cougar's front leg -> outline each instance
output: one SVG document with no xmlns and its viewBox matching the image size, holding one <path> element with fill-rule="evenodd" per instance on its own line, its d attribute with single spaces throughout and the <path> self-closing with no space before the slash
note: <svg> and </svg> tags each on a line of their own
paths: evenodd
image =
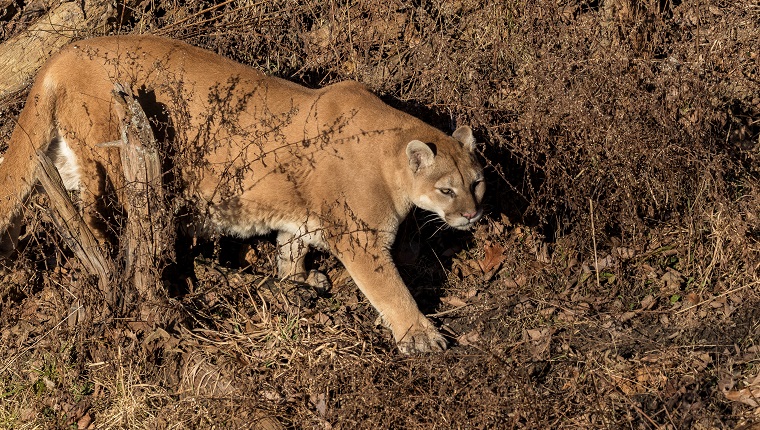
<svg viewBox="0 0 760 430">
<path fill-rule="evenodd" d="M 322 273 L 316 270 L 306 271 L 305 264 L 305 258 L 308 251 L 308 245 L 302 240 L 294 234 L 282 231 L 278 233 L 277 240 L 278 247 L 277 266 L 278 278 L 283 279 L 306 283 L 318 289 L 324 290 L 329 289 L 330 284 L 328 278 Z"/>
<path fill-rule="evenodd" d="M 389 252 L 385 249 L 376 252 L 357 245 L 341 252 L 339 257 L 356 284 L 382 317 L 385 323 L 392 331 L 399 350 L 405 354 L 424 352 L 441 351 L 446 348 L 446 341 L 433 325 L 420 311 L 408 289 L 401 278 Z"/>
</svg>

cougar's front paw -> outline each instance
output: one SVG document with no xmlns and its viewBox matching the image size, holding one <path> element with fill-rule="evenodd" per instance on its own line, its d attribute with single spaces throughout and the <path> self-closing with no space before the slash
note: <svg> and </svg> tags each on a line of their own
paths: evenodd
<svg viewBox="0 0 760 430">
<path fill-rule="evenodd" d="M 397 342 L 397 346 L 402 354 L 409 355 L 419 353 L 439 352 L 445 350 L 447 346 L 446 340 L 430 322 L 425 319 L 425 323 L 416 326 L 411 328 L 401 335 Z"/>
</svg>

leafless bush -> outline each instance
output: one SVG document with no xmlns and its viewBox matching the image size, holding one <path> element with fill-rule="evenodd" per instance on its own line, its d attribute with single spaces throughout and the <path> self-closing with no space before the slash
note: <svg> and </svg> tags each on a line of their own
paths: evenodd
<svg viewBox="0 0 760 430">
<path fill-rule="evenodd" d="M 403 1 L 343 5 L 332 2 L 299 3 L 283 1 L 250 7 L 228 2 L 182 6 L 164 3 L 133 12 L 135 30 L 156 32 L 191 41 L 269 71 L 317 86 L 345 79 L 359 79 L 393 103 L 445 128 L 463 122 L 474 124 L 490 148 L 487 153 L 505 187 L 518 193 L 511 200 L 497 202 L 497 211 L 517 204 L 525 215 L 535 215 L 550 235 L 583 230 L 578 239 L 585 236 L 589 222 L 589 198 L 595 202 L 598 232 L 607 236 L 637 237 L 650 227 L 700 210 L 737 191 L 755 189 L 757 178 L 756 159 L 757 121 L 757 57 L 751 52 L 757 29 L 749 24 L 758 12 L 749 4 L 699 6 L 686 4 L 629 1 L 544 3 L 540 2 L 482 4 L 472 1 L 420 5 Z M 749 177 L 722 173 L 747 169 Z"/>
</svg>

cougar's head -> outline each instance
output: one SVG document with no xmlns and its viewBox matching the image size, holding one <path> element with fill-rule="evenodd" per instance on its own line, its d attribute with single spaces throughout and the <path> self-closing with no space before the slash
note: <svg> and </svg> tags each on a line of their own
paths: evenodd
<svg viewBox="0 0 760 430">
<path fill-rule="evenodd" d="M 421 208 L 435 213 L 450 226 L 462 230 L 468 229 L 481 218 L 483 211 L 481 203 L 485 190 L 482 168 L 475 158 L 475 140 L 469 127 L 464 126 L 457 129 L 447 141 L 429 142 L 413 140 L 408 143 L 406 153 L 413 177 L 412 198 L 414 204 Z"/>
</svg>

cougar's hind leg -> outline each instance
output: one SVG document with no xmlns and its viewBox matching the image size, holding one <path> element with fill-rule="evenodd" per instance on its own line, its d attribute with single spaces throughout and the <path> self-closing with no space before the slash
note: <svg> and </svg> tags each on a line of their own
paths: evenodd
<svg viewBox="0 0 760 430">
<path fill-rule="evenodd" d="M 285 279 L 306 283 L 318 290 L 326 291 L 330 286 L 329 279 L 322 272 L 315 270 L 307 271 L 305 267 L 305 260 L 308 249 L 308 245 L 294 234 L 287 232 L 280 232 L 277 237 L 278 250 L 277 263 L 278 278 Z"/>
<path fill-rule="evenodd" d="M 112 252 L 116 249 L 115 242 L 119 233 L 118 216 L 124 213 L 120 202 L 123 185 L 119 147 L 99 147 L 101 143 L 112 141 L 116 136 L 115 127 L 107 121 L 104 124 L 91 124 L 82 131 L 64 133 L 51 148 L 51 155 L 67 190 L 74 192 L 75 203 L 79 208 L 84 220 L 104 251 Z"/>
</svg>

